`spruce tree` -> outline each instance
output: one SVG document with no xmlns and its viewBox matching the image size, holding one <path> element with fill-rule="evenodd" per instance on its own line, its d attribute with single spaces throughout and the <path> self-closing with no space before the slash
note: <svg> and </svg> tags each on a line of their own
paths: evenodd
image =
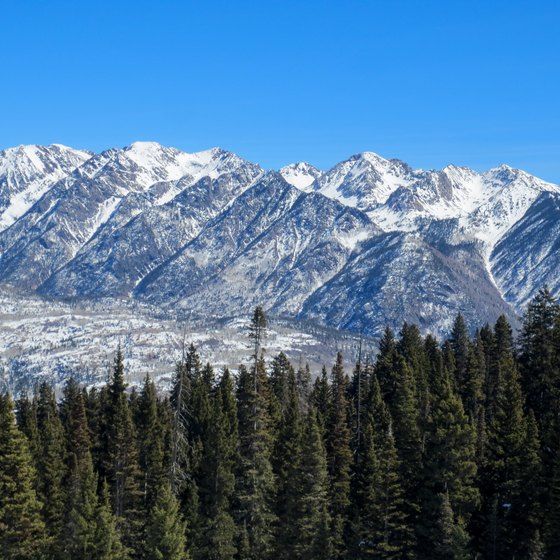
<svg viewBox="0 0 560 560">
<path fill-rule="evenodd" d="M 232 501 L 235 488 L 235 471 L 238 455 L 238 435 L 236 405 L 233 393 L 233 384 L 227 368 L 223 374 L 218 387 L 212 398 L 212 410 L 211 423 L 213 427 L 208 432 L 204 445 L 204 454 L 202 460 L 202 477 L 199 488 L 200 494 L 201 510 L 204 520 L 201 536 L 201 545 L 198 551 L 200 557 L 210 560 L 232 560 L 237 552 L 236 543 L 237 532 L 232 514 Z"/>
<path fill-rule="evenodd" d="M 535 413 L 543 445 L 545 468 L 547 474 L 551 472 L 551 466 L 554 460 L 553 451 L 557 446 L 558 419 L 560 412 L 560 360 L 555 349 L 555 327 L 559 321 L 560 307 L 552 296 L 549 290 L 545 286 L 528 305 L 523 321 L 523 326 L 520 338 L 520 361 L 523 387 L 527 396 L 527 404 Z"/>
<path fill-rule="evenodd" d="M 103 481 L 100 497 L 95 516 L 96 521 L 95 536 L 94 540 L 95 544 L 92 556 L 92 560 L 127 560 L 129 557 L 129 550 L 123 546 L 119 532 L 117 528 L 117 520 L 112 512 L 112 508 L 110 502 L 108 485 Z M 136 543 L 139 548 L 141 545 L 141 541 Z"/>
<path fill-rule="evenodd" d="M 3 560 L 33 560 L 40 559 L 45 551 L 45 546 L 48 542 L 44 524 L 40 514 L 41 506 L 34 488 L 36 474 L 25 436 L 21 433 L 16 424 L 11 397 L 7 395 L 0 395 L 0 552 Z"/>
<path fill-rule="evenodd" d="M 301 456 L 298 466 L 298 472 L 293 482 L 297 489 L 296 497 L 297 503 L 292 522 L 295 526 L 294 543 L 291 545 L 295 548 L 293 557 L 303 560 L 330 560 L 332 552 L 330 530 L 330 518 L 328 510 L 328 497 L 329 485 L 326 456 L 322 435 L 317 419 L 317 412 L 311 408 L 305 419 L 305 425 L 302 437 Z"/>
<path fill-rule="evenodd" d="M 154 505 L 151 509 L 147 520 L 144 549 L 144 560 L 187 560 L 188 556 L 186 550 L 186 525 L 179 510 L 179 504 L 172 492 L 169 484 L 163 484 L 158 490 Z"/>
<path fill-rule="evenodd" d="M 285 372 L 285 402 L 281 410 L 282 415 L 279 429 L 274 448 L 272 462 L 276 480 L 276 497 L 275 510 L 278 526 L 275 542 L 276 558 L 289 560 L 294 557 L 297 544 L 296 526 L 293 520 L 297 517 L 298 489 L 296 483 L 300 468 L 299 463 L 302 451 L 302 428 L 296 382 L 294 369 L 290 366 Z"/>
<path fill-rule="evenodd" d="M 65 443 L 63 427 L 58 413 L 58 409 L 54 391 L 46 383 L 42 383 L 39 389 L 37 404 L 37 422 L 40 427 L 39 431 L 37 463 L 38 481 L 38 496 L 43 504 L 43 515 L 48 533 L 52 544 L 51 551 L 54 556 L 58 555 L 57 547 L 63 527 L 63 517 L 65 501 L 65 494 L 63 483 L 65 476 Z"/>
<path fill-rule="evenodd" d="M 483 476 L 482 487 L 485 501 L 483 510 L 490 521 L 487 525 L 487 530 L 484 549 L 493 551 L 493 558 L 510 558 L 516 551 L 527 550 L 528 543 L 521 540 L 525 532 L 524 527 L 528 521 L 523 503 L 524 465 L 526 458 L 527 433 L 528 428 L 524 410 L 524 400 L 516 367 L 511 354 L 504 353 L 500 359 L 494 418 L 489 430 L 487 459 Z"/>
<path fill-rule="evenodd" d="M 94 553 L 98 545 L 96 541 L 97 536 L 97 516 L 99 503 L 97 492 L 98 480 L 93 468 L 91 457 L 88 453 L 79 464 L 75 462 L 69 482 L 64 532 L 60 546 L 63 558 L 70 558 L 78 560 L 86 560 L 94 557 Z"/>
<path fill-rule="evenodd" d="M 254 559 L 265 558 L 271 553 L 273 544 L 275 517 L 273 510 L 275 481 L 271 463 L 272 443 L 268 402 L 266 398 L 268 392 L 264 361 L 261 357 L 250 372 L 242 365 L 239 370 L 237 393 L 240 448 L 239 449 L 240 460 L 236 480 L 237 522 L 246 531 L 249 545 L 250 557 Z"/>
<path fill-rule="evenodd" d="M 376 543 L 376 558 L 383 560 L 411 559 L 415 558 L 415 542 L 413 526 L 410 521 L 402 484 L 401 471 L 390 419 L 389 420 L 388 427 L 380 431 L 378 454 L 380 478 L 379 493 L 379 513 L 376 529 L 373 533 L 373 538 Z"/>
<path fill-rule="evenodd" d="M 125 391 L 123 354 L 119 346 L 115 360 L 111 379 L 108 389 L 107 407 L 105 415 L 106 432 L 105 437 L 105 459 L 104 470 L 111 493 L 113 511 L 123 535 L 124 545 L 134 551 L 137 557 L 140 553 L 140 545 L 143 517 L 141 512 L 142 500 L 141 475 L 138 463 L 138 451 L 135 431 Z"/>
<path fill-rule="evenodd" d="M 138 398 L 136 424 L 139 437 L 139 464 L 142 474 L 142 485 L 143 503 L 145 511 L 149 512 L 154 504 L 157 493 L 165 478 L 164 453 L 164 432 L 158 417 L 158 406 L 156 388 L 150 377 L 146 376 L 141 392 Z"/>
<path fill-rule="evenodd" d="M 329 414 L 327 420 L 327 458 L 330 481 L 330 503 L 331 529 L 333 552 L 333 558 L 342 558 L 344 554 L 344 538 L 350 502 L 350 480 L 352 457 L 350 445 L 351 437 L 348 422 L 347 381 L 343 366 L 342 355 L 339 351 L 331 375 L 331 400 Z"/>
</svg>

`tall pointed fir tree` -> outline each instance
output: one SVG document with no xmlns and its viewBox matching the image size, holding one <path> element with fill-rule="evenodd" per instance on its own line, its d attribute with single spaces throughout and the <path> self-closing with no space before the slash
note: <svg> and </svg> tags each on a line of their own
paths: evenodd
<svg viewBox="0 0 560 560">
<path fill-rule="evenodd" d="M 121 537 L 117 528 L 117 521 L 112 511 L 109 494 L 109 489 L 107 484 L 103 482 L 95 516 L 96 521 L 95 536 L 95 545 L 91 560 L 128 560 L 130 551 L 125 547 L 121 541 Z M 142 540 L 136 543 L 138 547 L 142 546 Z"/>
<path fill-rule="evenodd" d="M 63 427 L 58 412 L 58 408 L 54 392 L 46 383 L 42 383 L 39 389 L 37 401 L 37 422 L 40 427 L 39 432 L 37 461 L 38 481 L 38 495 L 43 504 L 43 515 L 51 543 L 51 554 L 55 557 L 59 555 L 58 546 L 62 534 L 65 496 L 63 484 L 65 476 L 65 444 Z"/>
<path fill-rule="evenodd" d="M 107 406 L 105 414 L 105 460 L 104 467 L 111 494 L 113 510 L 117 518 L 119 528 L 124 538 L 124 545 L 133 551 L 133 557 L 139 557 L 141 553 L 140 548 L 143 520 L 141 508 L 142 502 L 141 474 L 139 470 L 137 440 L 125 390 L 123 353 L 119 347 L 114 361 L 114 365 L 108 391 Z"/>
<path fill-rule="evenodd" d="M 494 417 L 489 428 L 489 435 L 486 464 L 484 468 L 481 487 L 484 499 L 483 507 L 486 517 L 486 530 L 483 540 L 482 548 L 491 552 L 491 559 L 505 559 L 528 548 L 529 542 L 522 542 L 526 532 L 523 527 L 528 521 L 523 503 L 523 466 L 527 458 L 527 438 L 528 428 L 524 410 L 524 398 L 512 353 L 503 352 L 500 358 Z"/>
<path fill-rule="evenodd" d="M 273 546 L 275 516 L 273 512 L 275 480 L 271 464 L 271 455 L 273 442 L 270 433 L 269 403 L 266 398 L 268 392 L 264 360 L 260 357 L 250 372 L 242 365 L 239 370 L 237 393 L 240 447 L 239 451 L 240 457 L 236 481 L 236 499 L 237 521 L 248 542 L 250 558 L 255 560 L 268 557 L 271 553 Z"/>
<path fill-rule="evenodd" d="M 62 558 L 71 558 L 77 560 L 87 560 L 95 557 L 97 533 L 97 518 L 99 502 L 97 492 L 98 480 L 93 468 L 89 450 L 78 465 L 76 457 L 72 456 L 73 465 L 71 477 L 68 482 L 65 524 L 61 545 Z"/>
<path fill-rule="evenodd" d="M 301 560 L 328 560 L 332 559 L 331 536 L 331 522 L 329 512 L 329 484 L 326 455 L 321 431 L 317 419 L 317 412 L 311 407 L 305 419 L 305 424 L 302 436 L 301 456 L 297 466 L 299 471 L 293 482 L 297 489 L 296 498 L 296 506 L 292 522 L 295 526 L 293 558 L 297 558 Z"/>
<path fill-rule="evenodd" d="M 43 520 L 40 512 L 41 506 L 34 489 L 36 475 L 26 439 L 16 425 L 12 401 L 10 396 L 0 394 L 0 555 L 3 560 L 34 560 L 42 558 L 48 541 Z"/>
<path fill-rule="evenodd" d="M 543 445 L 543 459 L 546 478 L 551 478 L 555 452 L 559 442 L 560 392 L 560 353 L 555 335 L 560 324 L 560 307 L 547 288 L 542 288 L 528 306 L 523 319 L 523 326 L 520 338 L 520 368 L 523 386 L 527 399 L 527 406 L 534 411 Z"/>
<path fill-rule="evenodd" d="M 470 519 L 472 513 L 479 505 L 479 494 L 476 485 L 476 431 L 464 411 L 460 397 L 453 388 L 454 384 L 448 371 L 443 367 L 443 358 L 436 346 L 430 346 L 429 352 L 431 361 L 431 411 L 427 426 L 426 448 L 424 453 L 422 478 L 419 494 L 421 502 L 421 513 L 417 524 L 418 544 L 418 557 L 426 559 L 448 557 L 434 548 L 440 539 L 442 516 L 449 527 L 453 527 L 453 534 L 463 532 Z"/>
<path fill-rule="evenodd" d="M 276 558 L 289 560 L 295 556 L 297 533 L 294 521 L 297 515 L 298 501 L 298 488 L 296 482 L 299 473 L 302 448 L 302 427 L 295 375 L 293 368 L 288 364 L 285 373 L 285 389 L 284 402 L 281 407 L 281 420 L 273 452 L 272 462 L 276 480 L 276 492 L 275 511 L 278 523 L 275 541 L 276 553 Z"/>
<path fill-rule="evenodd" d="M 188 555 L 186 549 L 186 525 L 179 510 L 179 503 L 173 494 L 169 483 L 163 483 L 158 492 L 147 519 L 143 560 L 188 560 Z"/>
<path fill-rule="evenodd" d="M 327 424 L 327 438 L 326 442 L 328 469 L 330 480 L 330 503 L 331 529 L 333 552 L 333 558 L 342 558 L 345 550 L 344 538 L 350 505 L 350 481 L 352 457 L 351 446 L 351 436 L 348 423 L 347 379 L 344 371 L 342 354 L 338 352 L 335 364 L 331 373 L 331 400 Z"/>
<path fill-rule="evenodd" d="M 234 471 L 237 464 L 238 448 L 237 408 L 233 391 L 233 383 L 229 372 L 226 368 L 211 401 L 212 405 L 211 420 L 212 429 L 208 430 L 204 445 L 204 453 L 202 459 L 202 476 L 199 486 L 201 513 L 203 517 L 201 536 L 201 544 L 197 552 L 200 558 L 211 560 L 232 560 L 236 553 L 237 532 L 232 513 L 232 502 L 235 489 L 235 476 Z"/>
<path fill-rule="evenodd" d="M 139 443 L 139 463 L 142 479 L 143 508 L 147 514 L 154 505 L 157 494 L 166 477 L 164 461 L 164 431 L 158 417 L 158 406 L 156 388 L 154 382 L 146 375 L 142 389 L 138 398 L 136 420 L 136 425 Z"/>
</svg>

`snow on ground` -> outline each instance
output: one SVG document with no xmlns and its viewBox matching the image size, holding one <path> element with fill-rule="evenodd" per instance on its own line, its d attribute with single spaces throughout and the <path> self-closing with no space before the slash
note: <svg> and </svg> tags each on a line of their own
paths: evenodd
<svg viewBox="0 0 560 560">
<path fill-rule="evenodd" d="M 80 382 L 90 385 L 101 383 L 107 379 L 118 343 L 124 350 L 127 383 L 137 386 L 147 374 L 155 378 L 162 389 L 168 388 L 177 362 L 181 356 L 184 342 L 187 346 L 192 342 L 197 348 L 204 362 L 209 361 L 218 368 L 227 366 L 236 371 L 240 363 L 247 363 L 253 350 L 248 335 L 248 319 L 240 318 L 212 322 L 192 319 L 188 317 L 173 317 L 156 308 L 129 302 L 102 300 L 90 303 L 63 303 L 0 291 L 0 391 L 7 389 L 15 393 L 32 388 L 38 380 L 46 379 L 59 388 L 70 375 L 76 376 Z M 323 363 L 329 367 L 333 363 L 336 351 L 342 350 L 348 361 L 349 372 L 356 353 L 358 342 L 352 335 L 322 328 L 308 324 L 295 324 L 272 318 L 265 346 L 267 360 L 272 359 L 279 351 L 284 351 L 296 367 L 302 362 L 309 362 L 313 374 L 318 374 Z"/>
</svg>

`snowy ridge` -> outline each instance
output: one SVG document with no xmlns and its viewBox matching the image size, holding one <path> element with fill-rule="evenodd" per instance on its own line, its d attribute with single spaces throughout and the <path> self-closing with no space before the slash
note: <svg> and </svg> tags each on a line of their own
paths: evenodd
<svg viewBox="0 0 560 560">
<path fill-rule="evenodd" d="M 323 175 L 323 172 L 310 164 L 305 162 L 301 162 L 288 165 L 281 168 L 279 172 L 286 181 L 297 188 L 306 192 L 309 192 L 312 188 L 313 183 Z"/>
<path fill-rule="evenodd" d="M 50 187 L 92 157 L 91 153 L 72 149 L 58 144 L 48 146 L 25 145 L 0 152 L 0 231 L 9 226 L 25 213 Z"/>
<path fill-rule="evenodd" d="M 546 281 L 554 293 L 560 293 L 560 249 L 557 241 L 559 187 L 505 165 L 481 173 L 451 164 L 441 170 L 413 169 L 401 160 L 384 158 L 372 152 L 357 153 L 324 172 L 304 162 L 287 165 L 278 171 L 264 172 L 261 167 L 219 147 L 191 154 L 152 142 L 136 142 L 122 149 L 113 148 L 96 155 L 56 145 L 19 147 L 0 152 L 0 286 L 10 286 L 25 294 L 38 293 L 53 298 L 125 298 L 183 311 L 199 318 L 246 315 L 254 305 L 261 304 L 272 314 L 377 334 L 387 323 L 398 329 L 403 320 L 418 322 L 427 332 L 443 333 L 457 312 L 491 322 L 503 312 L 514 321 L 525 303 Z"/>
</svg>

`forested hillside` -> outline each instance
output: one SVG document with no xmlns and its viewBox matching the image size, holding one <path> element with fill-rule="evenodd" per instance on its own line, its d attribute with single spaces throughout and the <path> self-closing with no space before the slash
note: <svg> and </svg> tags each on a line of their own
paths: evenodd
<svg viewBox="0 0 560 560">
<path fill-rule="evenodd" d="M 4 559 L 141 560 L 392 559 L 560 559 L 560 307 L 545 288 L 528 305 L 517 340 L 504 316 L 470 334 L 462 315 L 456 318 L 448 341 L 422 335 L 416 325 L 404 324 L 398 335 L 386 328 L 375 360 L 364 356 L 355 363 L 345 363 L 342 354 L 316 377 L 305 365 L 295 369 L 282 352 L 265 362 L 266 319 L 261 308 L 256 308 L 248 335 L 254 344 L 253 360 L 234 374 L 202 363 L 193 345 L 178 364 L 171 394 L 158 394 L 149 376 L 140 391 L 126 391 L 122 352 L 118 350 L 107 386 L 86 388 L 69 378 L 59 400 L 46 382 L 28 396 L 0 396 L 0 557 Z"/>
</svg>

